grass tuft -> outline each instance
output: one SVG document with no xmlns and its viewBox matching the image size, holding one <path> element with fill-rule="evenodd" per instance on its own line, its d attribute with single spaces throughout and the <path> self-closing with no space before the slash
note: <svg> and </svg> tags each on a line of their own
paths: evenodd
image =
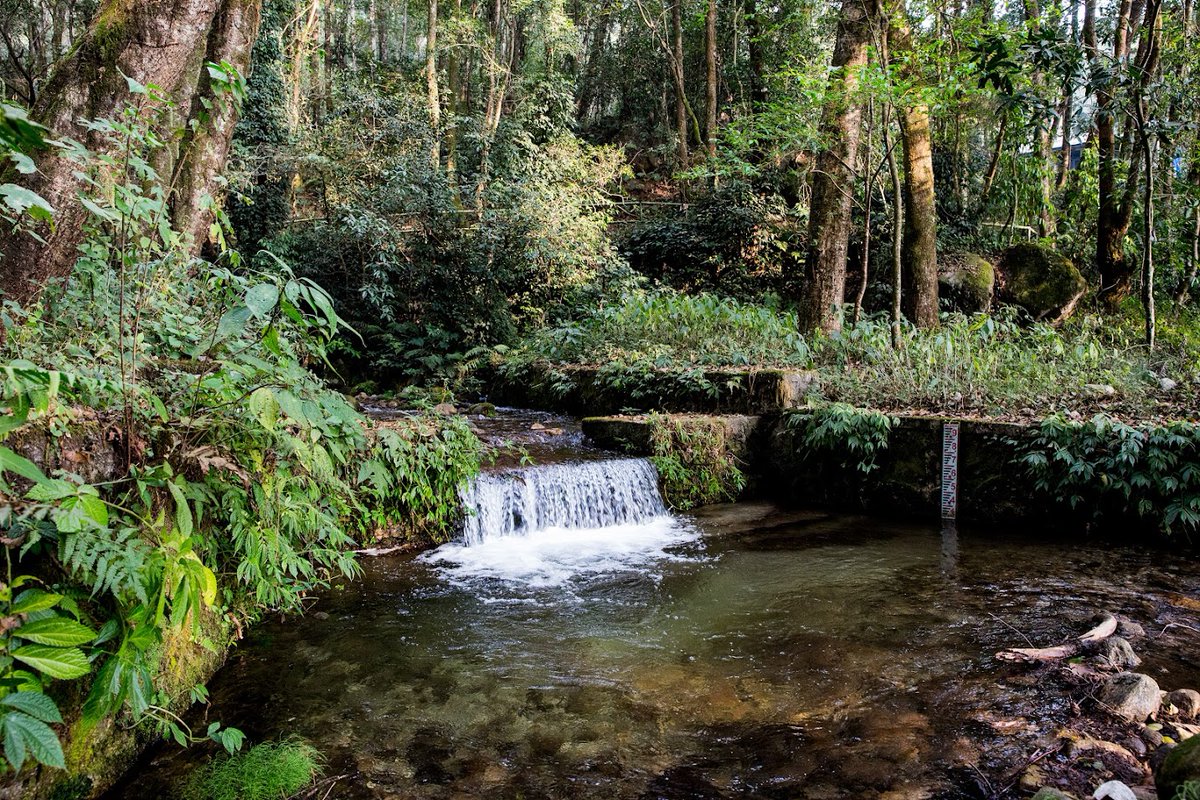
<svg viewBox="0 0 1200 800">
<path fill-rule="evenodd" d="M 309 784 L 321 773 L 321 757 L 319 752 L 309 744 L 295 739 L 278 742 L 261 743 L 243 752 L 218 758 L 198 769 L 181 785 L 180 800 L 285 800 Z"/>
</svg>

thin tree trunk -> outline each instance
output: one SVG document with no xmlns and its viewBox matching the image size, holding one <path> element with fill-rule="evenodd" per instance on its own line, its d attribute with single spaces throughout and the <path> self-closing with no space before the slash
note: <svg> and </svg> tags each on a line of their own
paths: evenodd
<svg viewBox="0 0 1200 800">
<path fill-rule="evenodd" d="M 186 129 L 180 148 L 180 155 L 173 184 L 176 189 L 172 212 L 175 229 L 190 236 L 198 246 L 206 242 L 213 215 L 211 203 L 215 202 L 213 180 L 224 168 L 238 118 L 238 106 L 231 97 L 218 98 L 207 70 L 202 74 L 191 108 L 191 119 L 198 119 L 207 113 L 208 123 Z M 205 60 L 217 64 L 228 62 L 244 73 L 248 67 L 261 20 L 261 2 L 245 0 L 226 0 L 216 17 L 210 33 Z"/>
<path fill-rule="evenodd" d="M 131 3 L 126 0 L 103 0 L 95 20 L 56 69 L 46 85 L 32 114 L 58 136 L 75 138 L 97 151 L 105 147 L 103 139 L 80 124 L 81 119 L 118 118 L 130 97 L 124 76 L 161 87 L 185 113 L 192 108 L 193 98 L 202 76 L 207 74 L 208 47 L 215 19 L 223 12 L 257 20 L 262 0 L 179 0 L 156 3 Z M 56 211 L 53 225 L 38 226 L 41 240 L 10 230 L 0 231 L 0 288 L 8 299 L 26 303 L 36 296 L 48 279 L 67 277 L 74 264 L 87 215 L 76 196 L 81 184 L 76 176 L 77 165 L 56 151 L 48 151 L 37 158 L 38 174 L 23 176 L 20 183 L 43 196 Z M 197 162 L 194 183 L 207 183 L 210 178 Z M 168 163 L 162 174 L 171 175 L 176 165 Z M 234 65 L 245 71 L 245 62 Z"/>
<path fill-rule="evenodd" d="M 675 88 L 675 119 L 677 142 L 677 167 L 684 170 L 689 162 L 687 102 L 683 63 L 684 57 L 682 27 L 682 0 L 671 0 L 672 45 L 671 58 L 671 70 Z"/>
<path fill-rule="evenodd" d="M 428 19 L 425 76 L 427 85 L 427 100 L 432 136 L 430 162 L 432 173 L 437 174 L 440 170 L 440 139 L 439 135 L 440 119 L 440 105 L 437 69 L 437 28 L 438 0 L 428 0 Z"/>
<path fill-rule="evenodd" d="M 853 320 L 856 325 L 861 320 L 863 303 L 868 285 L 870 270 L 870 252 L 872 225 L 871 215 L 876 171 L 870 167 L 874 161 L 873 150 L 874 116 L 874 101 L 869 101 L 867 112 L 865 173 L 863 238 L 861 252 L 861 279 L 855 299 Z"/>
<path fill-rule="evenodd" d="M 1124 254 L 1124 241 L 1128 228 L 1128 222 L 1122 224 L 1120 207 L 1116 184 L 1116 147 L 1114 98 L 1105 82 L 1101 82 L 1096 92 L 1096 137 L 1098 161 L 1098 183 L 1099 205 L 1097 225 L 1096 260 L 1101 279 L 1100 297 L 1112 308 L 1131 293 L 1132 273 Z M 1127 31 L 1131 0 L 1122 0 L 1119 6 L 1112 61 L 1119 66 L 1123 63 L 1127 53 Z M 1085 29 L 1091 37 L 1086 43 L 1094 70 L 1104 69 L 1096 42 L 1095 19 L 1095 0 L 1088 0 L 1085 22 Z"/>
<path fill-rule="evenodd" d="M 886 155 L 892 187 L 893 222 L 892 249 L 892 298 L 891 317 L 892 343 L 894 348 L 899 348 L 901 344 L 903 263 L 903 250 L 904 206 L 902 185 L 890 132 L 891 121 L 890 114 L 886 114 L 883 129 L 883 145 Z"/>
<path fill-rule="evenodd" d="M 1006 112 L 1001 118 L 997 132 L 989 165 L 985 173 L 984 180 L 980 196 L 980 208 L 985 208 L 997 177 L 1006 137 L 1008 125 L 1008 115 Z"/>
<path fill-rule="evenodd" d="M 461 110 L 461 95 L 459 42 L 451 41 L 447 54 L 447 95 L 446 99 L 449 118 L 446 128 L 446 144 L 447 156 L 446 165 L 447 179 L 452 191 L 457 197 L 457 165 L 458 121 Z M 452 19 L 456 19 L 461 11 L 461 0 L 454 0 L 452 8 Z"/>
<path fill-rule="evenodd" d="M 762 27 L 757 4 L 757 0 L 746 0 L 744 13 L 747 29 L 747 40 L 748 56 L 751 85 L 751 97 L 752 105 L 756 107 L 764 104 L 768 101 L 768 96 L 764 73 L 763 59 L 761 39 L 762 35 Z"/>
<path fill-rule="evenodd" d="M 818 153 L 812 177 L 809 228 L 809 248 L 805 265 L 805 284 L 798 311 L 800 327 L 803 332 L 816 330 L 833 331 L 841 327 L 839 308 L 844 301 L 847 255 L 853 193 L 858 170 L 863 105 L 856 96 L 862 69 L 867 63 L 867 48 L 873 23 L 878 17 L 878 6 L 857 0 L 842 0 L 827 96 L 821 126 L 824 141 L 829 143 Z"/>
<path fill-rule="evenodd" d="M 718 93 L 717 80 L 717 39 L 716 34 L 717 12 L 717 0 L 707 0 L 706 23 L 706 124 L 705 129 L 707 155 L 710 160 L 716 158 L 717 104 Z"/>
</svg>

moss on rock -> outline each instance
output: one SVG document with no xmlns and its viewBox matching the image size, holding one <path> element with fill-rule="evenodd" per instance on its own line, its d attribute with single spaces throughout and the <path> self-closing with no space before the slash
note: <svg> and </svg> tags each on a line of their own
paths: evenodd
<svg viewBox="0 0 1200 800">
<path fill-rule="evenodd" d="M 1087 291 L 1087 283 L 1077 268 L 1064 256 L 1051 248 L 1033 243 L 1024 243 L 1012 247 L 1004 252 L 998 265 L 1000 280 L 1000 299 L 1025 310 L 1032 319 L 1052 325 L 1059 325 L 1072 315 L 1079 301 Z"/>
<path fill-rule="evenodd" d="M 968 313 L 985 312 L 991 308 L 995 283 L 995 268 L 991 262 L 974 253 L 955 253 L 939 259 L 939 286 L 941 296 L 947 299 L 954 309 Z"/>
</svg>

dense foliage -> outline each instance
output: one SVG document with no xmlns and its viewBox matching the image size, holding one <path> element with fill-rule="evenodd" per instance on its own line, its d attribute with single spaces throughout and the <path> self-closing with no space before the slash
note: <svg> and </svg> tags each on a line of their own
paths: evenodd
<svg viewBox="0 0 1200 800">
<path fill-rule="evenodd" d="M 327 389 L 307 368 L 325 362 L 328 344 L 347 328 L 324 291 L 274 259 L 267 270 L 252 270 L 228 247 L 211 263 L 191 256 L 191 243 L 169 224 L 167 191 L 153 167 L 171 105 L 158 89 L 130 82 L 133 100 L 122 119 L 92 121 L 92 129 L 121 143 L 114 156 L 74 148 L 69 154 L 87 176 L 88 236 L 70 280 L 46 289 L 37 306 L 5 306 L 0 430 L 13 444 L 0 447 L 0 479 L 8 572 L 2 596 L 5 618 L 0 684 L 6 759 L 16 769 L 29 756 L 43 764 L 64 767 L 63 751 L 47 723 L 60 721 L 54 683 L 94 675 L 82 715 L 88 725 L 116 712 L 155 724 L 182 743 L 196 737 L 173 711 L 181 699 L 203 698 L 203 687 L 177 686 L 159 671 L 175 638 L 219 648 L 247 623 L 270 611 L 299 611 L 312 590 L 356 574 L 352 547 L 386 529 L 443 538 L 457 523 L 457 488 L 479 468 L 480 444 L 462 420 L 417 415 L 410 426 L 375 432 L 344 397 Z M 59 467 L 50 475 L 16 452 L 39 440 L 48 441 L 42 460 Z M 111 449 L 111 468 L 91 480 L 84 478 L 97 447 Z M 236 750 L 241 735 L 215 724 L 205 734 Z"/>
</svg>

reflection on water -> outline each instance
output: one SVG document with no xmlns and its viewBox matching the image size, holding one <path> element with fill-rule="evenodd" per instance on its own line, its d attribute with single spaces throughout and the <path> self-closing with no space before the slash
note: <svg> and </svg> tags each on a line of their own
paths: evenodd
<svg viewBox="0 0 1200 800">
<path fill-rule="evenodd" d="M 1047 716 L 1067 713 L 1062 700 L 1010 680 L 989 654 L 1014 642 L 1010 625 L 1046 644 L 1078 631 L 1100 607 L 1150 624 L 1158 611 L 1153 591 L 1195 591 L 1200 577 L 1188 561 L 1138 549 L 1053 541 L 1052 537 L 885 523 L 854 517 L 780 511 L 764 504 L 712 508 L 684 523 L 659 518 L 644 528 L 612 529 L 610 540 L 591 532 L 554 531 L 532 539 L 444 549 L 427 557 L 368 559 L 363 580 L 323 599 L 309 618 L 258 626 L 213 683 L 210 717 L 242 728 L 255 740 L 297 733 L 329 756 L 328 773 L 345 774 L 331 798 L 953 798 L 978 796 L 972 776 L 1002 772 L 1027 742 L 997 736 L 983 721 L 988 715 Z M 204 752 L 163 746 L 116 796 L 157 799 Z M 1195 667 L 1149 653 L 1150 673 L 1171 670 L 1171 685 L 1195 685 Z"/>
</svg>

